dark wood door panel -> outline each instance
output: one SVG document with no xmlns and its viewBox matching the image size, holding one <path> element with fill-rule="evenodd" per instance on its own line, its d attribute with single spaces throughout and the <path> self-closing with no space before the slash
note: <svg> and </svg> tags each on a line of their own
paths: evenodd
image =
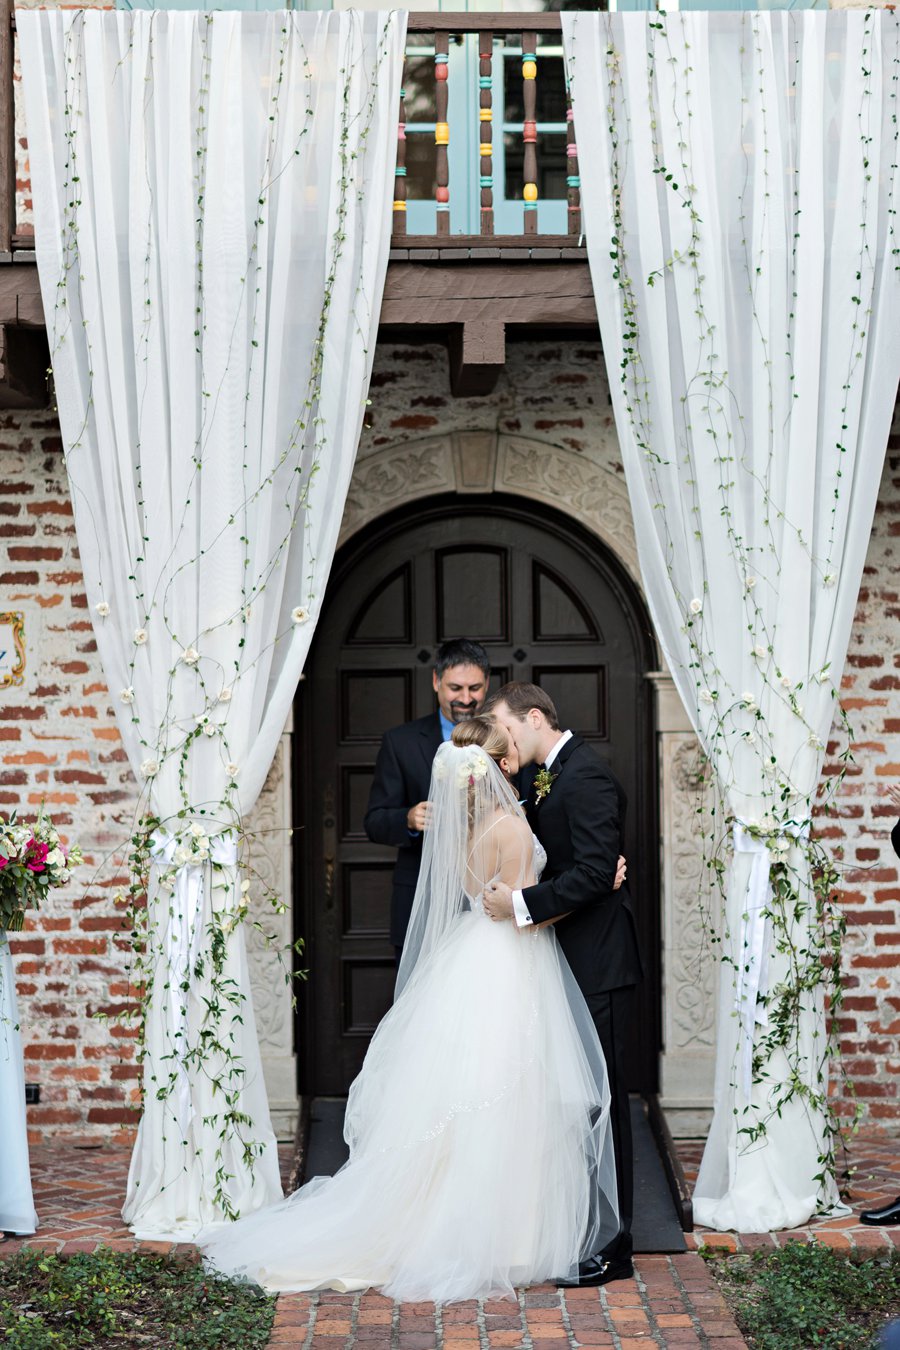
<svg viewBox="0 0 900 1350">
<path fill-rule="evenodd" d="M 359 1069 L 372 1032 L 392 999 L 396 963 L 388 934 L 394 850 L 370 844 L 362 825 L 381 736 L 387 728 L 434 710 L 431 667 L 436 646 L 446 637 L 471 636 L 486 643 L 495 687 L 511 678 L 536 680 L 555 698 L 563 724 L 582 732 L 621 779 L 630 804 L 626 833 L 629 873 L 648 971 L 630 1050 L 633 1089 L 655 1090 L 659 1044 L 659 932 L 654 740 L 645 672 L 656 665 L 646 617 L 630 583 L 594 539 L 554 512 L 505 499 L 464 498 L 413 509 L 372 527 L 338 554 L 296 709 L 296 798 L 304 826 L 296 840 L 296 893 L 303 901 L 299 930 L 307 943 L 308 978 L 298 1023 L 302 1092 L 343 1094 Z"/>
</svg>

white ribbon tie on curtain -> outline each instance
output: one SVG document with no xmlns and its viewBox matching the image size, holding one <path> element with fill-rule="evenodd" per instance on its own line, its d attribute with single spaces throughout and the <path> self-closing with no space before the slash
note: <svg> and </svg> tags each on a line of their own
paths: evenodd
<svg viewBox="0 0 900 1350">
<path fill-rule="evenodd" d="M 755 1026 L 768 1026 L 768 1015 L 765 1003 L 759 1000 L 768 994 L 768 944 L 769 924 L 767 912 L 772 896 L 771 873 L 772 856 L 769 839 L 754 836 L 739 819 L 734 825 L 734 852 L 753 855 L 747 887 L 746 904 L 742 914 L 739 950 L 741 954 L 735 989 L 735 1009 L 740 1019 L 740 1044 L 741 1084 L 745 1099 L 749 1102 L 752 1089 L 752 1068 Z M 792 822 L 785 825 L 779 837 L 789 837 L 798 841 L 809 837 L 810 822 L 796 823 Z"/>
<path fill-rule="evenodd" d="M 198 955 L 203 935 L 202 915 L 205 897 L 205 875 L 209 864 L 236 867 L 238 859 L 237 841 L 231 833 L 209 838 L 210 851 L 208 860 L 191 859 L 176 870 L 163 943 L 163 948 L 168 966 L 168 998 L 177 1076 L 175 1099 L 177 1119 L 184 1139 L 193 1117 L 192 1094 L 185 1060 L 188 1011 L 185 986 Z M 179 843 L 177 836 L 164 831 L 156 831 L 151 839 L 150 861 L 158 867 L 171 868 Z"/>
</svg>

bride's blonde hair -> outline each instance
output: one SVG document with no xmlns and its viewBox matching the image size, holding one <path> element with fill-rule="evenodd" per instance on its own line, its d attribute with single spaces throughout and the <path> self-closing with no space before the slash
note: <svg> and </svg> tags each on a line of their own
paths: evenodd
<svg viewBox="0 0 900 1350">
<path fill-rule="evenodd" d="M 454 745 L 461 747 L 472 745 L 481 746 L 490 757 L 499 765 L 501 760 L 509 754 L 508 736 L 504 729 L 491 718 L 483 715 L 477 715 L 458 724 L 454 727 L 451 738 Z"/>
</svg>

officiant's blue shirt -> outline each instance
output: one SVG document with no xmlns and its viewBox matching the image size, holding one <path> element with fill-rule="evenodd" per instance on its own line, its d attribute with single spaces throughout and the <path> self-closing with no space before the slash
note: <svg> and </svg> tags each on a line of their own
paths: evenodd
<svg viewBox="0 0 900 1350">
<path fill-rule="evenodd" d="M 448 719 L 439 708 L 439 717 L 443 742 L 450 741 L 455 724 Z"/>
</svg>

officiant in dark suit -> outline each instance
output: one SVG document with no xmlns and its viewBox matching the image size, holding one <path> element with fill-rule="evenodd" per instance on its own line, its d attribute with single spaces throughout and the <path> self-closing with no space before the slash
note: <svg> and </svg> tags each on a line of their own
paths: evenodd
<svg viewBox="0 0 900 1350">
<path fill-rule="evenodd" d="M 479 713 L 487 695 L 490 666 L 486 649 L 476 641 L 461 639 L 444 642 L 436 652 L 433 674 L 433 685 L 439 707 L 432 713 L 386 732 L 380 747 L 363 827 L 370 841 L 399 849 L 393 877 L 390 936 L 399 957 L 406 935 L 421 862 L 423 832 L 426 826 L 432 763 L 438 747 L 450 738 L 455 724 Z"/>
</svg>

